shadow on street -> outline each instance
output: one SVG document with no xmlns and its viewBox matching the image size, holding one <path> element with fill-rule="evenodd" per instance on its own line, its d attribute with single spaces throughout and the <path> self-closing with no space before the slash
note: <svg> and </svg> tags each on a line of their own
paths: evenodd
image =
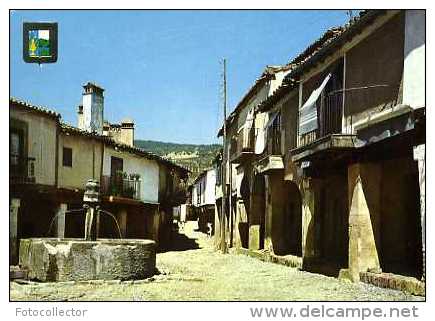
<svg viewBox="0 0 435 321">
<path fill-rule="evenodd" d="M 188 234 L 193 234 L 191 233 L 187 233 L 186 227 L 184 230 L 175 230 L 171 231 L 170 238 L 169 242 L 161 247 L 158 251 L 158 253 L 173 251 L 185 251 L 189 250 L 200 249 L 200 247 L 196 237 L 191 235 L 185 235 Z M 195 229 L 192 230 L 196 233 Z"/>
</svg>

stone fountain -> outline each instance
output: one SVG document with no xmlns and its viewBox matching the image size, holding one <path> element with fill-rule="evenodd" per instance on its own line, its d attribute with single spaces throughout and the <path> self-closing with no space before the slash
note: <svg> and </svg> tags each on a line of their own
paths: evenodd
<svg viewBox="0 0 435 321">
<path fill-rule="evenodd" d="M 96 180 L 89 180 L 86 185 L 83 201 L 83 210 L 85 214 L 84 239 L 74 238 L 30 238 L 21 240 L 19 250 L 19 265 L 28 272 L 28 278 L 45 282 L 64 281 L 97 280 L 124 280 L 143 279 L 154 275 L 156 262 L 156 244 L 153 240 L 137 239 L 99 239 L 99 218 L 102 213 L 109 215 L 115 220 L 119 233 L 119 226 L 115 217 L 111 213 L 100 208 L 99 185 Z"/>
</svg>

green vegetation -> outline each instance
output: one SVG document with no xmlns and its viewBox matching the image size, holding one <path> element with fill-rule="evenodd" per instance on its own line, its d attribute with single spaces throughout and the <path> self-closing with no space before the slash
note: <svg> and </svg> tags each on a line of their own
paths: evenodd
<svg viewBox="0 0 435 321">
<path fill-rule="evenodd" d="M 172 143 L 147 140 L 135 140 L 134 143 L 135 146 L 151 152 L 158 155 L 166 158 L 181 166 L 187 168 L 192 172 L 189 177 L 189 183 L 193 181 L 197 176 L 200 173 L 204 170 L 211 167 L 214 158 L 222 146 L 218 144 L 203 145 L 185 144 Z"/>
</svg>

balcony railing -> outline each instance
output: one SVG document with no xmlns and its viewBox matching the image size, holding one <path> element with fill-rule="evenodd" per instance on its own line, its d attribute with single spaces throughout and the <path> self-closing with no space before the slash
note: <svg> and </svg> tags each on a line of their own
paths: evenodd
<svg viewBox="0 0 435 321">
<path fill-rule="evenodd" d="M 267 147 L 266 151 L 267 155 L 280 155 L 282 154 L 281 147 L 281 119 L 280 115 L 277 115 L 275 119 L 271 125 L 267 130 Z"/>
<path fill-rule="evenodd" d="M 23 157 L 20 155 L 14 154 L 10 154 L 10 183 L 15 184 L 35 183 L 35 158 L 31 157 Z"/>
<path fill-rule="evenodd" d="M 341 133 L 342 129 L 343 103 L 343 96 L 342 91 L 335 91 L 335 92 L 327 94 L 322 98 L 321 103 L 319 117 L 320 115 L 319 122 L 320 126 L 319 129 L 321 138 L 330 134 L 334 134 Z"/>
<path fill-rule="evenodd" d="M 245 155 L 253 154 L 255 146 L 255 135 L 254 128 L 242 128 L 234 138 L 232 139 L 230 149 L 231 161 L 240 161 Z"/>
<path fill-rule="evenodd" d="M 141 180 L 139 175 L 135 174 L 130 174 L 122 173 L 122 174 L 111 176 L 102 176 L 101 191 L 103 195 L 117 196 L 134 199 L 140 199 L 140 192 Z"/>
<path fill-rule="evenodd" d="M 343 94 L 342 90 L 337 90 L 331 93 L 324 94 L 320 100 L 320 105 L 317 110 L 317 114 L 318 128 L 312 131 L 301 135 L 299 141 L 299 146 L 303 146 L 323 137 L 327 136 L 331 134 L 338 134 L 342 132 L 343 103 Z"/>
</svg>

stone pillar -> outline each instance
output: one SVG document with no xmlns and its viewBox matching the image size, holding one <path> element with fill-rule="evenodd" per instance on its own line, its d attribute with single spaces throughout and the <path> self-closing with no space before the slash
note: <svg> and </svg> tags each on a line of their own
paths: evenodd
<svg viewBox="0 0 435 321">
<path fill-rule="evenodd" d="M 18 241 L 17 237 L 18 229 L 18 216 L 20 205 L 20 199 L 18 198 L 13 198 L 11 199 L 10 210 L 10 216 L 9 220 L 10 228 L 9 226 L 10 234 L 9 238 L 10 242 L 10 264 L 15 266 L 18 262 Z"/>
<path fill-rule="evenodd" d="M 272 229 L 273 207 L 273 198 L 274 194 L 272 188 L 273 190 L 272 177 L 269 175 L 265 175 L 265 213 L 265 222 L 264 249 L 268 251 L 273 254 L 274 253 L 273 249 L 272 236 Z"/>
<path fill-rule="evenodd" d="M 55 212 L 56 218 L 55 217 L 56 223 L 56 237 L 60 238 L 64 238 L 65 236 L 65 214 L 67 210 L 67 204 L 63 203 L 59 204 Z"/>
<path fill-rule="evenodd" d="M 153 212 L 153 219 L 152 230 L 153 240 L 158 244 L 162 242 L 162 236 L 160 230 L 160 229 L 165 221 L 166 213 L 164 210 L 155 209 Z"/>
<path fill-rule="evenodd" d="M 236 209 L 236 213 L 234 225 L 235 245 L 236 248 L 241 248 L 242 246 L 240 231 L 240 223 L 244 221 L 248 221 L 242 218 L 246 218 L 246 213 L 244 209 L 244 202 L 241 198 L 237 200 Z"/>
<path fill-rule="evenodd" d="M 214 243 L 215 249 L 219 249 L 221 238 L 221 204 L 218 203 L 216 199 L 215 206 L 215 217 L 214 222 L 215 220 L 215 226 Z"/>
<path fill-rule="evenodd" d="M 248 237 L 248 248 L 254 250 L 260 249 L 261 240 L 260 239 L 261 235 L 260 231 L 261 225 L 261 215 L 265 215 L 262 211 L 263 207 L 264 197 L 260 193 L 262 192 L 259 180 L 261 180 L 260 178 L 256 177 L 252 173 L 252 183 L 250 187 L 250 209 Z"/>
<path fill-rule="evenodd" d="M 369 271 L 380 271 L 380 266 L 373 228 L 372 216 L 370 212 L 364 189 L 370 190 L 370 184 L 376 184 L 377 181 L 371 181 L 369 178 L 379 172 L 370 172 L 370 168 L 365 165 L 357 163 L 348 167 L 348 173 L 349 203 L 350 201 L 349 212 L 349 276 L 352 281 L 359 282 L 359 273 Z M 363 186 L 363 180 L 366 185 L 368 186 Z"/>
<path fill-rule="evenodd" d="M 260 247 L 260 226 L 259 224 L 255 224 L 251 225 L 250 223 L 249 228 L 249 233 L 248 237 L 249 243 L 249 249 L 256 250 L 258 250 Z"/>
<path fill-rule="evenodd" d="M 414 158 L 418 163 L 419 176 L 420 196 L 420 210 L 421 220 L 422 242 L 422 259 L 423 257 L 422 268 L 423 272 L 422 276 L 422 280 L 425 280 L 425 233 L 426 220 L 425 209 L 425 144 L 414 147 Z"/>
<path fill-rule="evenodd" d="M 303 260 L 309 259 L 315 257 L 315 230 L 314 225 L 315 205 L 315 201 L 314 180 L 309 178 L 304 178 L 300 184 L 300 188 L 302 199 L 302 254 Z"/>
<path fill-rule="evenodd" d="M 117 219 L 121 234 L 122 238 L 126 238 L 127 236 L 127 211 L 125 208 L 121 208 L 118 212 L 117 215 Z"/>
</svg>

